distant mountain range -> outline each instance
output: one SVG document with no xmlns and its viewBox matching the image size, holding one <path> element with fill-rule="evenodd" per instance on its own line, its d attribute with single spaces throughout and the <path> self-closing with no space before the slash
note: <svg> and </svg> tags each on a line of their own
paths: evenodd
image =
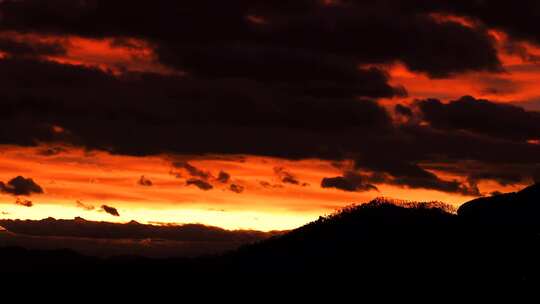
<svg viewBox="0 0 540 304">
<path fill-rule="evenodd" d="M 192 257 L 204 255 L 219 254 L 236 249 L 243 245 L 263 240 L 284 232 L 266 232 L 242 230 L 231 231 L 215 227 L 196 224 L 182 225 L 145 225 L 134 221 L 124 224 L 88 221 L 82 218 L 76 218 L 72 220 L 58 220 L 51 217 L 40 221 L 24 220 L 0 220 L 0 226 L 10 233 L 0 234 L 0 246 L 21 247 L 31 249 L 49 250 L 60 249 L 70 249 L 86 255 L 102 257 L 109 257 L 117 255 L 131 255 L 136 254 L 145 257 L 161 258 L 172 257 Z"/>
<path fill-rule="evenodd" d="M 195 258 L 179 258 L 155 259 L 131 257 L 97 258 L 82 256 L 69 251 L 35 251 L 19 248 L 7 248 L 0 250 L 0 260 L 8 259 L 12 262 L 2 271 L 65 271 L 69 272 L 176 273 L 205 275 L 231 273 L 257 276 L 271 274 L 322 275 L 348 275 L 358 282 L 398 283 L 407 281 L 452 283 L 461 282 L 540 282 L 540 185 L 534 185 L 518 193 L 504 194 L 472 201 L 463 205 L 456 214 L 448 211 L 443 205 L 428 203 L 404 204 L 382 199 L 375 200 L 367 204 L 347 208 L 329 217 L 322 217 L 318 220 L 293 231 L 250 244 L 224 254 Z"/>
</svg>

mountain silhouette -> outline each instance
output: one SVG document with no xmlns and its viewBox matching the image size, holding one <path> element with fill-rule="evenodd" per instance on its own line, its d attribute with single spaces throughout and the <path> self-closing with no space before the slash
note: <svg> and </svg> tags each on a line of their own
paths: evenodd
<svg viewBox="0 0 540 304">
<path fill-rule="evenodd" d="M 400 284 L 405 282 L 453 284 L 459 283 L 503 283 L 540 282 L 540 230 L 534 221 L 540 214 L 535 203 L 540 197 L 539 185 L 535 185 L 517 193 L 501 195 L 472 201 L 463 205 L 456 213 L 446 206 L 439 203 L 411 203 L 382 199 L 375 200 L 367 204 L 349 207 L 282 235 L 278 235 L 218 256 L 191 258 L 154 259 L 133 257 L 119 257 L 103 259 L 82 256 L 66 251 L 49 252 L 10 248 L 0 250 L 0 260 L 10 259 L 10 264 L 2 271 L 54 271 L 104 273 L 141 273 L 174 275 L 180 272 L 185 276 L 206 275 L 245 275 L 254 277 L 276 274 L 326 278 L 348 276 L 359 282 Z"/>
</svg>

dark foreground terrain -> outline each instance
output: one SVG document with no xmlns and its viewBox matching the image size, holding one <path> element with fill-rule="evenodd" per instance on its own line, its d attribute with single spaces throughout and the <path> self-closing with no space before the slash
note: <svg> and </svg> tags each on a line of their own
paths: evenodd
<svg viewBox="0 0 540 304">
<path fill-rule="evenodd" d="M 346 274 L 356 281 L 385 282 L 401 281 L 418 282 L 506 282 L 540 282 L 540 185 L 535 185 L 517 193 L 500 195 L 473 201 L 462 206 L 457 214 L 449 212 L 440 206 L 428 203 L 398 204 L 383 200 L 377 200 L 365 205 L 348 208 L 332 216 L 324 218 L 283 235 L 277 236 L 220 256 L 196 258 L 154 259 L 130 257 L 98 258 L 83 256 L 70 251 L 33 251 L 20 248 L 0 248 L 1 272 L 41 272 L 45 271 L 79 273 L 116 273 L 120 274 L 141 273 L 196 275 L 231 274 L 262 275 L 270 274 L 321 275 Z"/>
</svg>

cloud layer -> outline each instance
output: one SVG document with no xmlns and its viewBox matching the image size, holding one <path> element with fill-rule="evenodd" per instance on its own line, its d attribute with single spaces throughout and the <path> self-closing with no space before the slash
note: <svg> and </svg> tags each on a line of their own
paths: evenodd
<svg viewBox="0 0 540 304">
<path fill-rule="evenodd" d="M 477 72 L 498 74 L 504 71 L 491 28 L 506 31 L 513 43 L 525 39 L 538 43 L 538 34 L 532 22 L 539 7 L 531 1 L 519 1 L 519 5 L 488 5 L 477 1 L 326 1 L 304 0 L 294 2 L 233 0 L 223 3 L 207 0 L 179 4 L 164 0 L 149 2 L 91 0 L 79 2 L 63 0 L 10 0 L 0 3 L 1 25 L 0 51 L 3 55 L 0 61 L 0 144 L 32 146 L 44 143 L 60 143 L 136 156 L 172 154 L 185 155 L 248 154 L 293 159 L 355 160 L 355 166 L 340 177 L 324 179 L 322 186 L 350 191 L 373 190 L 378 182 L 416 189 L 422 188 L 467 195 L 479 195 L 477 181 L 485 179 L 521 181 L 533 179 L 540 159 L 540 146 L 534 143 L 540 136 L 539 114 L 513 106 L 467 97 L 446 104 L 437 100 L 420 100 L 410 107 L 401 105 L 395 109 L 405 122 L 401 124 L 378 100 L 406 97 L 408 90 L 392 82 L 384 66 L 401 63 L 411 71 L 433 78 L 446 78 L 465 73 Z M 82 37 L 86 39 L 112 39 L 116 47 L 137 48 L 129 39 L 139 39 L 148 43 L 157 62 L 175 73 L 136 72 L 128 70 L 117 73 L 86 65 L 70 65 L 50 58 L 66 55 L 66 37 Z M 186 184 L 207 191 L 214 188 L 213 182 L 231 183 L 226 173 L 215 177 L 183 161 L 173 165 L 189 175 Z M 444 178 L 426 168 L 434 163 L 452 164 L 454 171 L 466 171 L 467 181 Z M 30 195 L 40 191 L 18 188 L 9 184 L 1 186 L 3 193 Z M 275 171 L 283 183 L 302 185 L 289 171 Z M 20 39 L 20 33 L 31 33 L 39 37 L 56 37 L 60 39 Z M 503 167 L 511 169 L 513 177 L 506 177 L 490 168 Z M 446 14 L 470 19 L 470 24 L 454 19 L 436 17 Z M 233 183 L 228 190 L 241 194 L 245 187 Z M 463 164 L 470 161 L 477 162 L 482 168 L 473 169 Z M 151 186 L 152 182 L 142 177 L 139 185 Z"/>
<path fill-rule="evenodd" d="M 18 177 L 11 179 L 8 183 L 0 182 L 0 192 L 16 196 L 22 195 L 23 196 L 29 196 L 35 194 L 42 194 L 44 191 L 33 179 L 29 178 L 25 178 L 19 175 Z"/>
</svg>

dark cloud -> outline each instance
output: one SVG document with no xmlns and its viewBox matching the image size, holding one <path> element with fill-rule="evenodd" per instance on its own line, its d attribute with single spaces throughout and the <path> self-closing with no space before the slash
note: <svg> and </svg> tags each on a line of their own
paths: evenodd
<svg viewBox="0 0 540 304">
<path fill-rule="evenodd" d="M 129 75 L 117 77 L 93 69 L 42 62 L 5 60 L 0 62 L 0 80 L 4 81 L 0 93 L 1 115 L 0 142 L 23 145 L 35 145 L 39 142 L 65 142 L 93 149 L 100 149 L 120 154 L 145 155 L 172 152 L 182 154 L 254 154 L 292 158 L 315 157 L 325 154 L 333 158 L 340 153 L 341 147 L 353 133 L 385 132 L 391 127 L 391 119 L 384 109 L 372 101 L 351 99 L 292 98 L 281 94 L 275 94 L 254 82 L 243 80 L 231 80 L 226 83 L 147 74 Z M 187 163 L 178 161 L 177 167 L 184 169 L 194 177 L 207 179 L 211 175 Z M 65 132 L 56 132 L 53 126 L 61 126 Z M 180 133 L 181 139 L 173 141 Z"/>
<path fill-rule="evenodd" d="M 408 124 L 396 125 L 389 114 L 375 99 L 405 96 L 405 89 L 390 84 L 389 76 L 378 66 L 402 61 L 409 69 L 435 77 L 445 77 L 469 71 L 501 72 L 501 65 L 491 36 L 483 23 L 507 29 L 517 37 L 534 37 L 535 26 L 527 29 L 490 18 L 491 14 L 463 1 L 347 1 L 326 5 L 321 1 L 236 0 L 225 3 L 207 0 L 179 4 L 163 0 L 151 2 L 113 1 L 22 0 L 0 2 L 1 30 L 34 33 L 72 34 L 94 38 L 113 38 L 113 45 L 132 48 L 127 38 L 144 39 L 154 48 L 159 63 L 186 74 L 182 76 L 127 72 L 117 75 L 94 68 L 47 62 L 31 56 L 10 57 L 0 61 L 0 144 L 32 146 L 42 143 L 61 143 L 120 154 L 143 156 L 169 153 L 187 155 L 256 155 L 295 159 L 314 158 L 335 161 L 346 159 L 357 159 L 357 169 L 380 173 L 384 181 L 411 188 L 423 187 L 448 192 L 475 193 L 474 185 L 443 180 L 422 168 L 421 164 L 442 160 L 451 163 L 469 160 L 514 167 L 540 162 L 540 148 L 524 142 L 537 135 L 535 113 L 485 102 L 460 101 L 446 105 L 431 101 L 420 102 L 419 108 L 428 125 L 411 120 Z M 216 178 L 186 162 L 177 162 L 176 169 L 187 170 L 192 185 L 208 189 Z M 456 22 L 436 20 L 431 12 L 459 12 L 478 18 L 473 28 Z M 417 109 L 401 106 L 394 110 L 403 116 L 413 117 Z M 34 54 L 53 54 L 45 47 L 34 44 Z M 284 183 L 301 184 L 293 175 L 280 177 Z M 492 81 L 485 89 L 498 89 L 500 82 Z M 471 183 L 484 177 L 471 177 Z M 526 21 L 531 12 L 524 12 Z M 501 127 L 511 124 L 516 128 Z"/>
<path fill-rule="evenodd" d="M 444 77 L 451 74 L 471 70 L 484 70 L 495 71 L 500 70 L 500 63 L 491 38 L 486 31 L 480 28 L 470 28 L 454 22 L 439 22 L 428 16 L 427 12 L 407 11 L 403 9 L 403 1 L 363 2 L 348 5 L 338 6 L 310 12 L 300 17 L 282 18 L 270 29 L 268 34 L 274 43 L 283 43 L 300 48 L 320 49 L 330 53 L 337 53 L 350 56 L 364 62 L 381 63 L 399 60 L 403 62 L 412 70 L 426 73 L 433 77 Z M 477 49 L 469 49 L 474 45 Z"/>
<path fill-rule="evenodd" d="M 434 99 L 419 101 L 417 104 L 423 115 L 423 117 L 433 128 L 456 130 L 464 130 L 487 135 L 499 138 L 505 138 L 520 141 L 525 141 L 533 139 L 540 139 L 540 112 L 527 111 L 522 108 L 513 105 L 496 103 L 486 100 L 477 99 L 467 96 L 446 104 Z"/>
<path fill-rule="evenodd" d="M 399 114 L 404 116 L 409 117 L 413 116 L 413 112 L 411 108 L 408 107 L 400 104 L 399 104 L 395 106 L 395 112 Z"/>
<path fill-rule="evenodd" d="M 540 166 L 536 164 L 487 164 L 476 161 L 463 161 L 465 162 L 447 164 L 446 163 L 425 165 L 426 169 L 447 172 L 455 175 L 467 177 L 468 182 L 473 185 L 483 181 L 492 181 L 504 186 L 512 186 L 530 184 L 535 181 L 535 176 L 540 170 Z"/>
<path fill-rule="evenodd" d="M 180 161 L 182 162 L 174 162 L 173 165 L 175 168 L 182 169 L 186 170 L 190 176 L 195 177 L 197 177 L 206 180 L 212 176 L 209 172 L 206 172 L 195 167 L 190 164 L 191 163 Z"/>
<path fill-rule="evenodd" d="M 231 184 L 229 188 L 230 190 L 231 191 L 236 193 L 239 194 L 243 193 L 245 191 L 245 187 L 242 186 L 237 184 Z"/>
<path fill-rule="evenodd" d="M 474 160 L 483 162 L 492 165 L 514 164 L 518 165 L 533 164 L 537 162 L 540 146 L 530 144 L 523 142 L 518 142 L 502 138 L 496 138 L 480 134 L 475 134 L 458 130 L 441 130 L 420 125 L 405 125 L 398 129 L 403 136 L 393 138 L 382 145 L 377 146 L 373 153 L 364 153 L 366 160 L 370 159 L 381 164 L 374 167 L 389 167 L 383 163 L 391 165 L 396 162 L 393 151 L 387 149 L 392 146 L 397 147 L 402 146 L 408 148 L 399 150 L 399 162 L 404 164 L 396 169 L 401 171 L 405 167 L 413 168 L 406 163 L 417 163 L 422 160 L 426 161 L 443 160 L 451 162 Z"/>
<path fill-rule="evenodd" d="M 434 174 L 430 173 L 423 177 L 405 177 L 397 178 L 386 181 L 386 183 L 400 186 L 404 186 L 408 188 L 415 189 L 428 189 L 435 190 L 443 192 L 451 193 L 455 193 L 467 196 L 482 196 L 476 184 L 472 184 L 468 185 L 456 180 L 449 181 L 441 179 Z"/>
<path fill-rule="evenodd" d="M 196 48 L 190 51 L 181 46 L 177 49 L 161 51 L 160 57 L 165 63 L 187 71 L 193 76 L 211 79 L 243 78 L 257 81 L 266 84 L 274 89 L 295 96 L 308 96 L 318 98 L 352 98 L 356 96 L 371 97 L 385 97 L 406 96 L 406 91 L 400 87 L 393 87 L 388 84 L 388 76 L 380 70 L 375 68 L 367 69 L 359 69 L 353 62 L 322 54 L 312 54 L 304 50 L 297 50 L 286 48 L 272 48 L 246 45 L 242 46 L 207 48 Z"/>
<path fill-rule="evenodd" d="M 475 187 L 468 187 L 455 180 L 453 181 L 449 181 L 443 180 L 433 173 L 426 170 L 417 165 L 411 165 L 407 166 L 404 166 L 398 170 L 393 169 L 388 171 L 393 178 L 386 182 L 397 185 L 404 186 L 415 189 L 416 188 L 421 188 L 437 190 L 444 192 L 456 193 L 460 193 L 464 195 L 471 195 L 476 196 L 480 195 L 479 190 Z"/>
<path fill-rule="evenodd" d="M 31 178 L 26 178 L 19 176 L 9 181 L 6 185 L 4 182 L 0 182 L 0 192 L 13 195 L 18 196 L 18 195 L 29 196 L 33 194 L 40 194 L 44 193 L 43 189 Z"/>
<path fill-rule="evenodd" d="M 33 202 L 29 200 L 18 198 L 17 199 L 15 203 L 15 204 L 20 206 L 27 207 L 29 208 L 34 206 Z"/>
<path fill-rule="evenodd" d="M 519 84 L 514 81 L 510 79 L 503 78 L 497 77 L 487 77 L 487 76 L 480 80 L 484 87 L 481 92 L 485 94 L 496 95 L 500 95 L 513 94 L 517 93 L 522 89 Z"/>
<path fill-rule="evenodd" d="M 113 216 L 117 217 L 121 216 L 116 208 L 105 205 L 102 205 L 101 208 L 101 210 Z"/>
<path fill-rule="evenodd" d="M 189 179 L 186 183 L 187 186 L 195 186 L 201 190 L 205 191 L 209 191 L 213 189 L 214 188 L 213 185 L 208 182 L 205 181 L 200 179 Z"/>
<path fill-rule="evenodd" d="M 2 108 L 0 124 L 0 142 L 23 145 L 34 145 L 40 142 L 64 142 L 89 148 L 106 150 L 116 154 L 147 155 L 169 152 L 188 155 L 205 154 L 251 154 L 292 159 L 315 158 L 330 160 L 358 159 L 358 167 L 390 174 L 401 179 L 400 184 L 423 184 L 418 182 L 418 163 L 443 159 L 447 161 L 474 160 L 500 164 L 525 163 L 533 164 L 539 162 L 540 147 L 524 143 L 524 139 L 532 134 L 531 127 L 517 127 L 527 134 L 519 138 L 514 131 L 503 131 L 513 136 L 500 136 L 482 126 L 469 128 L 476 133 L 463 132 L 463 127 L 442 127 L 436 124 L 421 124 L 395 125 L 386 110 L 372 100 L 342 100 L 279 98 L 261 93 L 266 91 L 254 82 L 233 80 L 225 86 L 219 82 L 196 81 L 192 79 L 146 74 L 132 74 L 116 77 L 94 69 L 39 62 L 10 60 L 0 62 L 15 73 L 9 75 L 0 68 L 0 78 L 6 86 L 0 90 Z M 185 162 L 177 162 L 176 167 L 185 170 L 195 179 L 208 180 L 212 175 Z M 31 90 L 25 90 L 18 85 L 26 81 L 35 87 Z M 45 75 L 42 85 L 37 79 L 33 84 L 31 75 Z M 532 121 L 533 113 L 523 111 L 526 123 Z M 439 189 L 461 189 L 453 184 L 435 187 Z M 407 147 L 396 157 L 396 147 Z M 423 173 L 428 182 L 433 185 L 433 178 Z M 26 68 L 27 73 L 19 73 L 17 67 Z M 62 133 L 52 126 L 62 126 Z M 436 109 L 446 106 L 434 104 Z M 515 107 L 511 110 L 519 113 L 519 108 Z M 89 91 L 88 87 L 99 89 Z"/>
<path fill-rule="evenodd" d="M 501 186 L 508 186 L 522 184 L 529 182 L 523 177 L 523 175 L 519 173 L 507 172 L 477 172 L 469 174 L 469 180 L 473 183 L 477 183 L 484 180 L 487 181 L 494 181 L 498 182 Z"/>
<path fill-rule="evenodd" d="M 282 167 L 275 167 L 274 170 L 275 173 L 279 178 L 282 183 L 287 184 L 296 185 L 300 185 L 301 183 L 297 178 L 297 177 Z"/>
<path fill-rule="evenodd" d="M 138 183 L 140 186 L 149 187 L 153 186 L 153 182 L 149 179 L 144 176 L 141 176 L 138 182 Z"/>
<path fill-rule="evenodd" d="M 88 204 L 86 204 L 80 201 L 76 201 L 76 206 L 79 208 L 83 209 L 87 211 L 91 211 L 95 209 L 95 206 Z"/>
<path fill-rule="evenodd" d="M 283 188 L 284 186 L 280 184 L 271 184 L 270 182 L 264 181 L 260 181 L 259 184 L 264 188 L 270 189 L 274 189 Z"/>
<path fill-rule="evenodd" d="M 453 0 L 445 0 L 436 5 L 439 10 L 464 15 L 472 16 L 485 24 L 486 26 L 502 30 L 509 34 L 512 38 L 519 40 L 529 40 L 540 43 L 540 31 L 534 25 L 540 12 L 540 7 L 537 1 L 531 0 L 521 0 L 511 3 L 506 2 Z"/>
<path fill-rule="evenodd" d="M 38 154 L 44 156 L 49 157 L 58 155 L 63 153 L 67 151 L 67 149 L 62 147 L 48 147 L 50 148 L 45 148 L 38 151 Z"/>
<path fill-rule="evenodd" d="M 350 192 L 359 192 L 374 191 L 372 190 L 378 191 L 377 187 L 364 181 L 364 177 L 359 174 L 352 172 L 348 172 L 343 176 L 332 178 L 325 178 L 322 180 L 321 187 L 324 188 L 334 188 L 345 191 Z"/>
<path fill-rule="evenodd" d="M 63 45 L 58 42 L 54 43 L 49 43 L 26 41 L 19 41 L 5 37 L 0 37 L 0 52 L 6 53 L 4 54 L 9 57 L 26 58 L 37 58 L 41 56 L 56 56 L 65 55 L 66 51 Z"/>
<path fill-rule="evenodd" d="M 164 0 L 137 4 L 123 0 L 110 1 L 98 0 L 76 4 L 63 0 L 48 1 L 45 5 L 43 0 L 4 1 L 0 6 L 3 17 L 2 28 L 12 30 L 75 34 L 93 37 L 138 37 L 150 40 L 157 44 L 159 57 L 162 62 L 197 75 L 212 77 L 247 77 L 251 79 L 274 80 L 283 77 L 317 77 L 326 73 L 334 79 L 349 75 L 359 63 L 385 63 L 401 60 L 411 68 L 437 77 L 470 70 L 499 70 L 500 64 L 488 33 L 481 28 L 469 28 L 453 22 L 438 22 L 429 16 L 429 12 L 443 9 L 442 5 L 430 5 L 416 1 L 413 5 L 405 1 L 346 1 L 341 5 L 328 6 L 317 0 L 303 1 L 293 8 L 278 1 L 255 1 L 237 0 L 219 4 L 208 0 L 179 4 Z M 255 23 L 248 16 L 257 16 L 266 22 Z M 140 16 L 147 16 L 143 25 L 140 21 Z M 342 62 L 350 62 L 344 70 Z M 124 7 L 131 7 L 127 13 Z"/>
<path fill-rule="evenodd" d="M 217 180 L 221 183 L 225 183 L 224 184 L 228 183 L 231 179 L 231 175 L 228 173 L 224 171 L 221 171 L 218 176 Z"/>
</svg>

